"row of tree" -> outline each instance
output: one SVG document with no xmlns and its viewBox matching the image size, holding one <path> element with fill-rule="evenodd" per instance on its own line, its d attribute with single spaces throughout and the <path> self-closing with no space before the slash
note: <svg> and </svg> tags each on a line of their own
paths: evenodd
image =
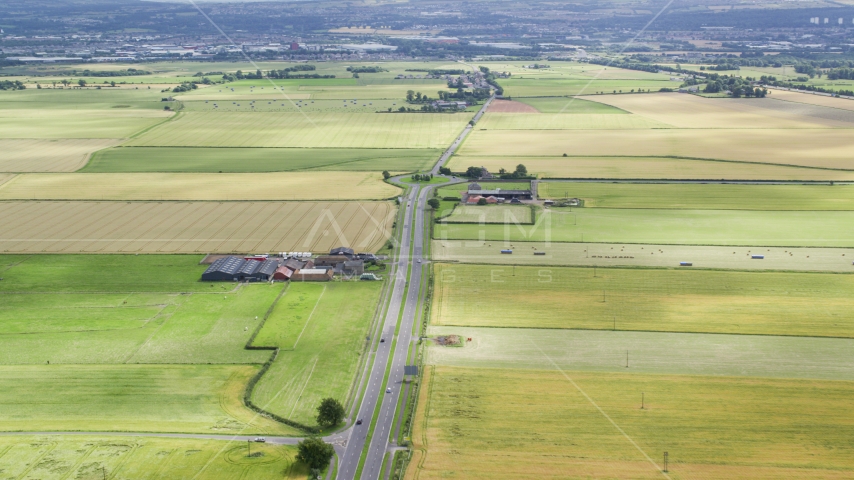
<svg viewBox="0 0 854 480">
<path fill-rule="evenodd" d="M 379 66 L 358 66 L 354 67 L 350 66 L 352 67 L 347 67 L 347 71 L 354 74 L 365 73 L 376 73 L 387 72 L 388 70 L 383 68 Z"/>
<path fill-rule="evenodd" d="M 514 171 L 510 172 L 502 168 L 498 171 L 500 179 L 512 179 L 529 178 L 528 172 L 526 166 L 522 164 L 518 164 Z M 483 177 L 484 171 L 482 167 L 469 166 L 464 174 L 467 178 L 477 179 Z M 443 173 L 442 168 L 440 168 L 440 173 Z M 451 173 L 448 168 L 448 173 Z"/>
<path fill-rule="evenodd" d="M 0 90 L 23 90 L 27 87 L 21 82 L 17 80 L 13 81 L 6 80 L 2 80 L 0 83 Z"/>
<path fill-rule="evenodd" d="M 428 182 L 432 180 L 434 175 L 430 174 L 414 174 L 411 176 L 411 180 L 415 182 Z"/>
</svg>

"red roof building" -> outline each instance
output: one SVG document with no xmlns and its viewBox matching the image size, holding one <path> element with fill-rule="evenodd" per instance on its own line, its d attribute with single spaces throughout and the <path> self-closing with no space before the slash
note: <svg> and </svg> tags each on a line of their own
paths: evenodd
<svg viewBox="0 0 854 480">
<path fill-rule="evenodd" d="M 276 269 L 273 275 L 273 280 L 282 281 L 286 281 L 290 280 L 294 273 L 294 271 L 289 268 L 285 266 L 281 266 Z"/>
</svg>

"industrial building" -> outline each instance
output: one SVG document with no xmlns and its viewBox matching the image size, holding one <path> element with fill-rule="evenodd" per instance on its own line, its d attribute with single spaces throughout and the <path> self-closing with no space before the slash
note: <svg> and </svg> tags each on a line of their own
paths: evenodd
<svg viewBox="0 0 854 480">
<path fill-rule="evenodd" d="M 273 275 L 278 266 L 278 261 L 268 259 L 261 261 L 253 259 L 249 260 L 234 256 L 228 256 L 216 260 L 208 267 L 202 275 L 202 281 L 268 281 Z"/>
</svg>

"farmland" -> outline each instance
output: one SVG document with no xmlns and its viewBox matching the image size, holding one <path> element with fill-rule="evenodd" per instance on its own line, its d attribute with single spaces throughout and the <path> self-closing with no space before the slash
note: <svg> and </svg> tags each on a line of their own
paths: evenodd
<svg viewBox="0 0 854 480">
<path fill-rule="evenodd" d="M 533 78 L 526 75 L 512 77 L 501 82 L 505 95 L 509 95 L 514 98 L 525 97 L 541 97 L 579 95 L 590 95 L 598 92 L 609 93 L 628 93 L 632 90 L 640 89 L 657 91 L 662 87 L 674 87 L 665 75 L 659 76 L 642 72 L 630 72 L 629 75 L 637 74 L 638 79 L 576 78 Z"/>
<path fill-rule="evenodd" d="M 72 256 L 2 256 L 1 315 L 0 402 L 9 405 L 9 415 L 0 420 L 0 430 L 75 430 L 270 434 L 299 435 L 299 431 L 248 411 L 242 404 L 245 385 L 272 352 L 243 349 L 256 329 L 260 328 L 253 345 L 282 348 L 275 362 L 256 387 L 254 401 L 264 409 L 311 425 L 319 399 L 331 396 L 347 402 L 361 356 L 365 334 L 377 304 L 382 283 L 293 284 L 283 292 L 281 285 L 253 285 L 237 288 L 234 284 L 202 283 L 196 279 L 207 266 L 198 264 L 199 256 Z M 99 272 L 90 282 L 69 282 L 87 272 Z M 25 399 L 49 395 L 51 402 L 30 403 Z M 134 319 L 127 316 L 146 314 L 149 318 Z M 261 329 L 267 310 L 276 303 Z M 167 283 L 156 281 L 167 273 Z"/>
<path fill-rule="evenodd" d="M 671 127 L 664 123 L 638 115 L 620 115 L 595 113 L 572 115 L 557 113 L 548 113 L 527 115 L 514 113 L 487 113 L 478 124 L 478 130 L 584 130 L 593 129 L 618 130 L 664 128 Z"/>
<path fill-rule="evenodd" d="M 268 356 L 263 352 L 248 351 L 243 348 L 250 337 L 249 327 L 255 327 L 281 291 L 281 287 L 260 285 L 238 290 L 233 284 L 200 283 L 197 278 L 206 267 L 197 264 L 199 257 L 178 255 L 110 256 L 85 255 L 11 256 L 3 255 L 3 307 L 0 313 L 4 335 L 0 336 L 0 364 L 11 365 L 79 364 L 169 363 L 180 364 L 241 364 L 262 363 Z M 80 276 L 97 278 L 75 282 Z M 171 273 L 162 283 L 157 280 Z"/>
<path fill-rule="evenodd" d="M 661 478 L 661 452 L 670 451 L 670 474 L 674 479 L 710 475 L 723 478 L 845 478 L 854 470 L 849 442 L 852 418 L 844 406 L 852 388 L 850 382 L 748 378 L 566 372 L 432 366 L 425 373 L 413 437 L 417 452 L 408 471 L 409 478 L 441 478 L 451 473 L 468 478 L 568 478 L 586 478 L 591 476 Z M 644 391 L 644 409 L 639 406 Z"/>
<path fill-rule="evenodd" d="M 518 98 L 516 101 L 529 105 L 541 113 L 585 114 L 628 114 L 627 111 L 600 102 L 572 97 L 533 97 L 529 98 Z"/>
<path fill-rule="evenodd" d="M 34 104 L 16 108 L 0 108 L 0 139 L 25 138 L 57 139 L 61 138 L 100 139 L 127 138 L 138 131 L 168 119 L 173 113 L 160 110 L 122 108 L 100 109 L 91 108 L 87 109 L 76 108 L 64 109 L 37 109 Z"/>
<path fill-rule="evenodd" d="M 425 358 L 426 364 L 465 367 L 534 370 L 548 370 L 557 366 L 563 369 L 588 372 L 626 372 L 626 350 L 630 352 L 629 373 L 640 374 L 698 375 L 830 380 L 854 381 L 854 361 L 848 353 L 854 344 L 854 339 L 842 338 L 753 335 L 694 334 L 683 333 L 525 328 L 463 327 L 429 326 L 426 334 L 432 338 L 442 335 L 457 335 L 473 339 L 462 348 L 428 348 Z"/>
<path fill-rule="evenodd" d="M 854 166 L 849 154 L 852 148 L 851 131 L 844 129 L 722 129 L 708 130 L 693 128 L 689 129 L 638 129 L 619 131 L 620 142 L 612 142 L 615 130 L 573 130 L 571 135 L 558 130 L 521 130 L 477 131 L 467 139 L 460 151 L 463 156 L 493 157 L 542 156 L 560 157 L 565 153 L 577 156 L 629 156 L 652 157 L 671 156 L 761 163 L 852 170 Z"/>
<path fill-rule="evenodd" d="M 671 125 L 675 128 L 730 129 L 743 128 L 755 130 L 770 129 L 810 129 L 826 127 L 852 128 L 854 116 L 846 111 L 823 110 L 838 115 L 836 120 L 809 115 L 800 114 L 794 109 L 790 111 L 762 107 L 781 103 L 773 98 L 760 99 L 748 102 L 736 100 L 708 98 L 692 95 L 662 93 L 646 95 L 602 95 L 582 97 L 587 100 L 600 102 L 648 118 Z"/>
<path fill-rule="evenodd" d="M 694 245 L 732 245 L 774 247 L 849 247 L 854 246 L 852 225 L 854 211 L 791 211 L 707 210 L 582 208 L 569 211 L 548 210 L 538 215 L 535 225 L 484 225 L 438 224 L 434 230 L 434 238 L 442 240 L 483 240 L 499 242 L 577 242 Z"/>
<path fill-rule="evenodd" d="M 382 284 L 378 282 L 332 283 L 323 285 L 299 283 L 291 284 L 252 343 L 256 346 L 275 346 L 281 349 L 275 361 L 253 391 L 253 401 L 269 411 L 304 424 L 314 425 L 318 406 L 323 398 L 337 398 L 343 405 L 347 402 L 365 346 L 365 338 L 377 304 Z"/>
<path fill-rule="evenodd" d="M 503 157 L 615 157 L 672 157 L 696 160 L 719 160 L 846 170 L 854 169 L 847 152 L 852 148 L 849 132 L 854 124 L 854 116 L 849 111 L 821 106 L 810 106 L 771 99 L 740 101 L 736 99 L 716 99 L 676 94 L 632 94 L 626 95 L 588 95 L 576 101 L 595 102 L 632 115 L 615 115 L 597 111 L 583 104 L 577 109 L 573 108 L 574 101 L 564 98 L 521 100 L 534 102 L 534 106 L 545 114 L 488 113 L 458 153 L 464 157 L 473 157 L 466 163 L 473 164 L 484 157 L 495 164 Z M 465 159 L 459 158 L 452 165 L 463 167 Z M 612 141 L 615 132 L 619 132 L 620 142 Z M 621 172 L 616 175 L 624 178 L 629 172 Z M 728 172 L 720 174 L 724 177 L 734 175 Z M 568 167 L 557 167 L 566 172 Z"/>
<path fill-rule="evenodd" d="M 854 180 L 854 171 L 786 166 L 767 164 L 711 161 L 686 158 L 640 157 L 616 157 L 606 156 L 596 157 L 550 156 L 538 157 L 522 156 L 504 157 L 496 155 L 478 156 L 454 156 L 447 165 L 455 171 L 463 171 L 470 165 L 484 166 L 491 171 L 497 171 L 501 168 L 512 170 L 517 163 L 523 163 L 531 173 L 543 178 L 614 179 L 697 179 L 720 180 L 811 180 L 832 181 Z"/>
<path fill-rule="evenodd" d="M 433 240 L 433 259 L 440 261 L 502 265 L 574 266 L 677 267 L 681 261 L 691 262 L 695 268 L 751 270 L 821 271 L 847 273 L 853 273 L 854 249 L 830 248 L 750 247 L 641 244 L 512 242 L 514 250 L 512 257 L 500 254 L 499 250 L 510 245 L 496 242 L 472 240 L 461 241 Z M 751 253 L 765 255 L 763 260 L 750 260 Z M 545 255 L 532 255 L 538 251 Z"/>
<path fill-rule="evenodd" d="M 506 267 L 438 264 L 436 271 L 437 284 L 431 323 L 437 325 L 590 329 L 612 329 L 617 322 L 622 330 L 854 337 L 854 323 L 846 311 L 851 310 L 848 295 L 854 283 L 854 276 L 810 273 L 762 273 L 674 270 L 611 269 L 569 268 Z M 815 308 L 816 300 L 824 305 L 819 312 Z"/>
<path fill-rule="evenodd" d="M 432 149 L 390 149 L 274 148 L 135 147 L 105 149 L 96 153 L 81 172 L 92 173 L 174 172 L 216 173 L 221 172 L 267 172 L 317 170 L 393 172 L 420 171 L 427 168 L 430 163 L 440 156 L 441 151 Z"/>
<path fill-rule="evenodd" d="M 246 458 L 246 445 L 242 442 L 167 438 L 85 435 L 66 437 L 44 435 L 0 436 L 0 471 L 9 478 L 29 478 L 54 479 L 69 478 L 93 480 L 107 476 L 115 478 L 154 479 L 161 478 L 210 480 L 225 478 L 238 478 L 242 475 L 257 478 L 303 479 L 307 474 L 305 466 L 295 462 L 296 448 L 292 446 L 264 444 L 252 445 L 253 452 L 262 453 L 260 457 Z"/>
<path fill-rule="evenodd" d="M 460 114 L 365 114 L 331 113 L 306 114 L 292 113 L 275 114 L 271 113 L 233 113 L 227 114 L 196 112 L 187 112 L 166 124 L 152 129 L 126 144 L 134 146 L 187 146 L 242 147 L 405 148 L 425 149 L 446 147 L 463 128 L 470 117 Z"/>
<path fill-rule="evenodd" d="M 7 172 L 69 172 L 74 171 L 84 166 L 92 153 L 98 150 L 115 145 L 121 141 L 117 139 L 0 139 L 0 149 L 5 153 L 0 160 L 0 171 Z"/>
<path fill-rule="evenodd" d="M 157 253 L 229 252 L 326 251 L 341 245 L 348 245 L 363 251 L 374 251 L 382 246 L 389 237 L 396 210 L 390 202 L 100 202 L 68 201 L 52 202 L 4 201 L 0 221 L 5 226 L 0 235 L 0 251 L 7 253 Z"/>
<path fill-rule="evenodd" d="M 543 182 L 538 185 L 539 198 L 563 198 L 567 193 L 572 197 L 584 199 L 584 207 L 619 208 L 704 209 L 767 210 L 854 210 L 854 185 L 833 186 L 825 185 L 766 185 L 704 184 L 700 185 L 682 184 L 636 184 Z"/>
<path fill-rule="evenodd" d="M 198 264 L 199 256 L 5 256 L 0 257 L 2 273 L 0 320 L 0 382 L 3 386 L 0 402 L 7 405 L 0 430 L 77 430 L 224 433 L 247 432 L 295 434 L 295 430 L 254 414 L 240 402 L 246 384 L 270 354 L 243 349 L 253 329 L 281 291 L 281 286 L 255 285 L 237 289 L 234 285 L 201 283 L 197 278 L 206 266 Z M 32 403 L 31 398 L 50 399 Z"/>
<path fill-rule="evenodd" d="M 451 215 L 442 219 L 441 222 L 452 223 L 502 223 L 508 221 L 515 223 L 532 223 L 532 210 L 529 206 L 505 205 L 483 206 L 461 206 L 455 208 Z"/>
<path fill-rule="evenodd" d="M 0 186 L 0 199 L 11 200 L 222 200 L 367 200 L 390 198 L 398 194 L 400 189 L 384 182 L 380 172 L 296 172 L 280 173 L 276 172 L 263 175 L 244 173 L 146 173 L 126 174 L 122 173 L 22 174 Z"/>
<path fill-rule="evenodd" d="M 259 433 L 293 435 L 301 432 L 256 414 L 242 405 L 242 395 L 246 384 L 257 371 L 258 366 L 156 365 L 21 365 L 0 367 L 0 402 L 6 405 L 0 427 L 4 431 L 60 431 L 64 430 L 91 431 L 183 432 L 233 434 L 240 433 Z M 33 398 L 41 398 L 41 402 L 29 402 Z"/>
</svg>

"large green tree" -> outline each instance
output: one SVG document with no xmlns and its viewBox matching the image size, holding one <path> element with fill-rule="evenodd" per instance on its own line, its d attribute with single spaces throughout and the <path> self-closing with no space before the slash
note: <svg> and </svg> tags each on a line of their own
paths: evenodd
<svg viewBox="0 0 854 480">
<path fill-rule="evenodd" d="M 310 437 L 298 443 L 298 453 L 296 457 L 297 460 L 306 464 L 312 469 L 321 469 L 328 465 L 334 454 L 334 449 L 332 445 L 328 444 L 318 437 Z"/>
<path fill-rule="evenodd" d="M 318 414 L 316 418 L 319 426 L 326 427 L 333 426 L 339 424 L 343 419 L 345 415 L 345 410 L 342 404 L 337 400 L 333 398 L 324 398 L 317 409 Z"/>
</svg>

